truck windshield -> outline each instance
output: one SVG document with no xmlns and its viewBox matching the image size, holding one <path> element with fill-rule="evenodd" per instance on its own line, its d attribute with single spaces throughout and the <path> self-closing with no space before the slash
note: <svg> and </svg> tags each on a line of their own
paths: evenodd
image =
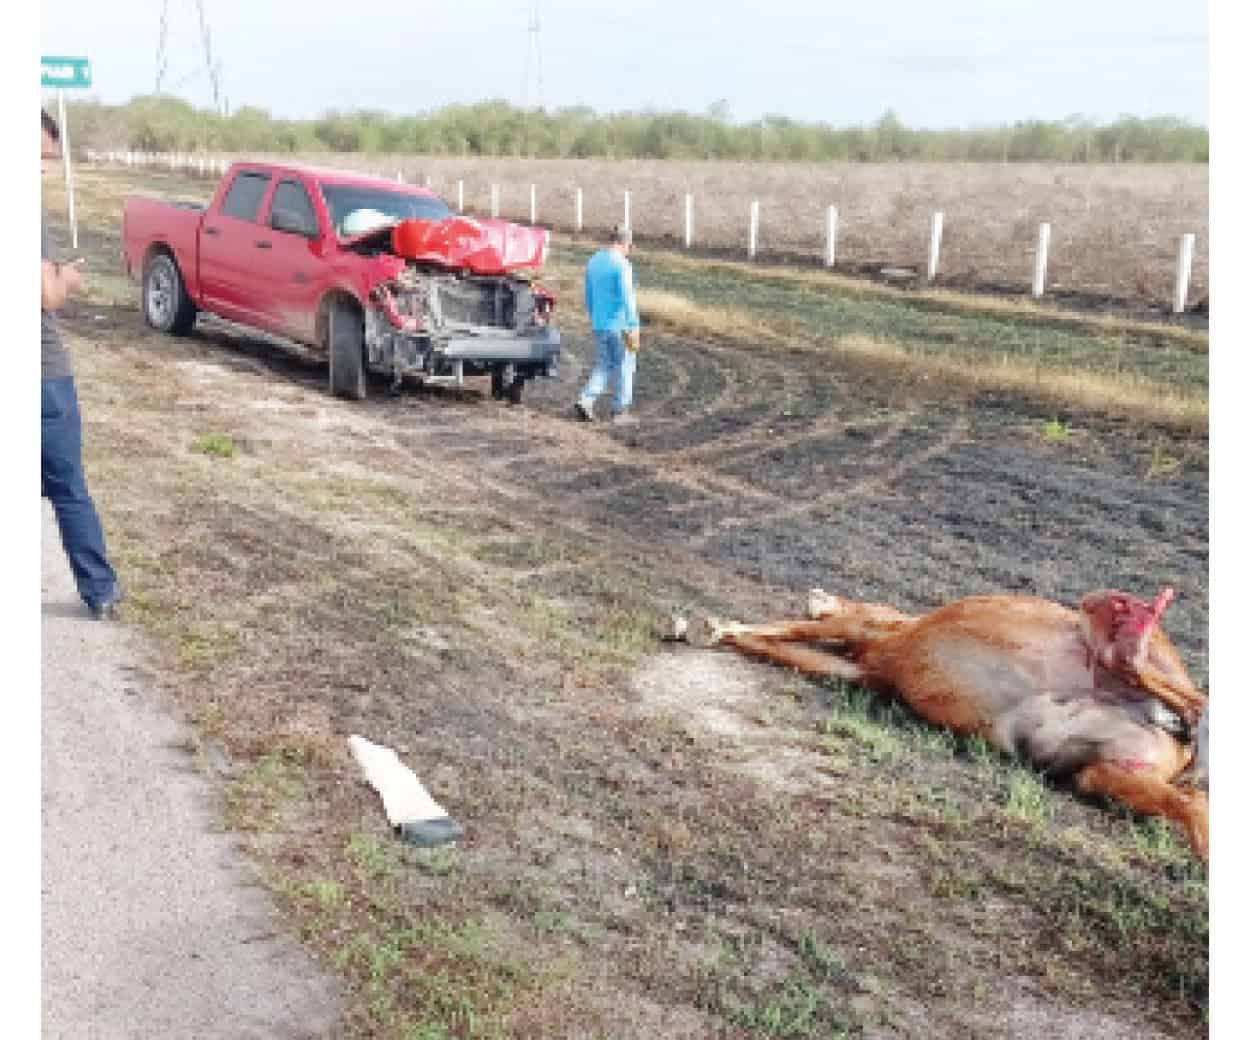
<svg viewBox="0 0 1249 1040">
<path fill-rule="evenodd" d="M 449 206 L 442 200 L 436 197 L 346 185 L 322 184 L 321 188 L 336 235 L 341 238 L 348 238 L 384 225 L 393 224 L 405 219 L 442 220 L 452 215 Z"/>
</svg>

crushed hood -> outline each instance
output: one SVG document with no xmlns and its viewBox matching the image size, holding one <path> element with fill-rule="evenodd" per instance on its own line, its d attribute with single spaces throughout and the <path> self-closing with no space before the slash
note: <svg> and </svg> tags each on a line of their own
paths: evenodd
<svg viewBox="0 0 1249 1040">
<path fill-rule="evenodd" d="M 479 219 L 463 216 L 455 216 L 438 221 L 410 219 L 397 224 L 390 232 L 390 247 L 395 254 L 409 260 L 435 263 L 455 269 L 466 269 L 482 275 L 501 274 L 520 268 L 539 267 L 545 261 L 549 235 L 546 229 L 519 225 L 498 219 Z"/>
</svg>

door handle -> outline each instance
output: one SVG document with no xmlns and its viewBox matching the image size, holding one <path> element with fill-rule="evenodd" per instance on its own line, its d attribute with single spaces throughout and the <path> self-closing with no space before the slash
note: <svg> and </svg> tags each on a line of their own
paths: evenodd
<svg viewBox="0 0 1249 1040">
<path fill-rule="evenodd" d="M 203 232 L 205 235 L 216 236 L 220 234 L 219 228 L 214 227 L 204 227 Z"/>
<path fill-rule="evenodd" d="M 272 249 L 272 242 L 265 240 L 255 242 L 256 247 L 262 249 Z"/>
<path fill-rule="evenodd" d="M 293 276 L 293 280 L 295 283 L 302 284 L 307 283 L 309 279 L 307 273 L 296 271 Z"/>
</svg>

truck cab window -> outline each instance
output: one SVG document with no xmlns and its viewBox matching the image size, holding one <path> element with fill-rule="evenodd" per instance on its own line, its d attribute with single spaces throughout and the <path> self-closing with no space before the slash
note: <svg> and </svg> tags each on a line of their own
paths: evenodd
<svg viewBox="0 0 1249 1040">
<path fill-rule="evenodd" d="M 273 214 L 284 210 L 297 217 L 305 228 L 315 234 L 319 225 L 309 196 L 303 185 L 293 180 L 282 180 L 275 191 L 270 209 L 270 220 L 272 225 Z"/>
<path fill-rule="evenodd" d="M 243 220 L 255 222 L 261 202 L 269 184 L 270 176 L 262 173 L 242 172 L 235 178 L 223 201 L 221 211 L 223 215 Z"/>
</svg>

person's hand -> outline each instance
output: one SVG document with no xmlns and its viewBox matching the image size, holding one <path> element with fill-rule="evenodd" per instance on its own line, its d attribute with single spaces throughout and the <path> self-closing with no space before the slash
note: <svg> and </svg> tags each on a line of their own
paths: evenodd
<svg viewBox="0 0 1249 1040">
<path fill-rule="evenodd" d="M 83 288 L 83 282 L 82 269 L 84 261 L 81 257 L 67 263 L 60 265 L 60 276 L 68 296 L 81 292 Z"/>
<path fill-rule="evenodd" d="M 626 329 L 623 333 L 623 338 L 626 348 L 632 352 L 638 352 L 640 345 L 640 329 Z"/>
</svg>

